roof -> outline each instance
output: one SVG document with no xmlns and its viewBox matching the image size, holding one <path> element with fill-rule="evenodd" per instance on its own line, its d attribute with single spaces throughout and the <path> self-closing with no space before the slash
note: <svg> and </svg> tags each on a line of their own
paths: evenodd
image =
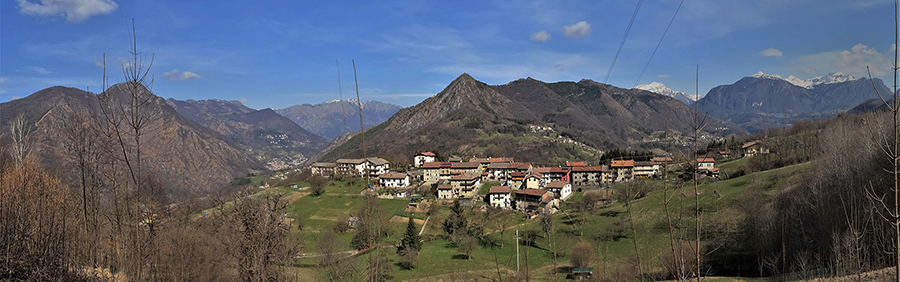
<svg viewBox="0 0 900 282">
<path fill-rule="evenodd" d="M 546 185 L 546 188 L 564 188 L 568 183 L 564 181 L 552 181 Z"/>
<path fill-rule="evenodd" d="M 434 168 L 451 167 L 451 163 L 447 162 L 426 162 L 421 166 L 424 168 Z"/>
<path fill-rule="evenodd" d="M 572 171 L 575 172 L 599 172 L 603 171 L 603 167 L 601 166 L 586 166 L 582 167 L 573 167 Z"/>
<path fill-rule="evenodd" d="M 493 162 L 488 165 L 489 170 L 490 169 L 504 169 L 508 168 L 509 163 L 495 163 Z"/>
<path fill-rule="evenodd" d="M 452 189 L 452 185 L 438 185 L 437 188 L 439 190 L 450 190 Z"/>
<path fill-rule="evenodd" d="M 321 163 L 317 162 L 317 163 L 312 164 L 312 167 L 335 167 L 336 165 L 336 163 Z"/>
<path fill-rule="evenodd" d="M 531 174 L 530 174 L 526 177 L 535 177 L 540 179 L 541 177 L 542 179 L 542 175 L 539 173 L 533 173 Z"/>
<path fill-rule="evenodd" d="M 338 159 L 336 162 L 339 164 L 361 164 L 365 162 L 365 159 Z"/>
<path fill-rule="evenodd" d="M 549 167 L 535 167 L 537 168 L 533 168 L 533 170 L 535 173 L 546 174 L 550 172 L 551 170 L 551 168 Z"/>
<path fill-rule="evenodd" d="M 451 162 L 462 162 L 462 158 L 457 156 L 451 156 L 448 160 Z"/>
<path fill-rule="evenodd" d="M 714 169 L 710 169 L 707 171 L 714 173 L 718 172 L 719 170 L 719 168 L 712 168 Z"/>
<path fill-rule="evenodd" d="M 505 158 L 502 157 L 498 158 L 491 158 L 488 160 L 492 163 L 511 163 L 513 162 L 513 158 Z"/>
<path fill-rule="evenodd" d="M 466 174 L 460 174 L 462 175 L 458 175 L 452 176 L 450 180 L 453 181 L 455 180 L 458 181 L 473 180 L 477 178 L 480 178 L 480 175 Z"/>
<path fill-rule="evenodd" d="M 490 188 L 489 193 L 490 194 L 506 194 L 510 193 L 511 189 L 509 186 L 494 186 Z"/>
<path fill-rule="evenodd" d="M 510 163 L 508 166 L 509 169 L 527 169 L 531 167 L 531 164 L 529 163 Z"/>
<path fill-rule="evenodd" d="M 490 163 L 489 158 L 473 158 L 468 160 L 470 161 L 468 162 L 483 163 Z"/>
<path fill-rule="evenodd" d="M 376 157 L 371 157 L 367 159 L 370 162 L 376 165 L 383 165 L 388 164 L 390 163 L 386 160 L 382 158 Z"/>
<path fill-rule="evenodd" d="M 759 144 L 759 141 L 750 141 L 752 142 L 748 142 L 742 145 L 742 148 L 746 148 L 751 146 Z"/>
<path fill-rule="evenodd" d="M 712 158 L 697 158 L 697 162 L 706 163 L 714 163 L 714 159 Z"/>
<path fill-rule="evenodd" d="M 407 177 L 408 175 L 405 173 L 387 173 L 379 176 L 379 178 L 386 179 L 403 179 Z"/>
<path fill-rule="evenodd" d="M 526 189 L 521 189 L 516 191 L 515 194 L 529 195 L 536 196 L 542 196 L 548 192 L 547 190 L 541 189 L 534 189 L 528 188 Z"/>
<path fill-rule="evenodd" d="M 480 163 L 476 162 L 454 162 L 452 163 L 451 164 L 451 168 L 458 169 L 473 169 L 478 168 L 480 167 Z"/>
<path fill-rule="evenodd" d="M 636 166 L 652 166 L 657 165 L 655 162 L 649 161 L 635 161 L 634 164 Z"/>
<path fill-rule="evenodd" d="M 436 155 L 434 153 L 430 152 L 422 152 L 416 155 L 428 156 L 433 157 Z"/>
<path fill-rule="evenodd" d="M 527 172 L 512 172 L 511 171 L 510 176 L 515 177 L 522 177 L 526 176 Z"/>
<path fill-rule="evenodd" d="M 550 169 L 550 173 L 567 173 L 571 170 L 567 167 L 554 167 Z"/>
<path fill-rule="evenodd" d="M 723 150 L 725 151 L 719 151 L 718 153 L 721 155 L 732 154 L 732 151 L 728 150 Z"/>
<path fill-rule="evenodd" d="M 671 162 L 673 161 L 671 157 L 653 157 L 651 160 L 651 161 L 659 163 L 667 162 Z"/>
<path fill-rule="evenodd" d="M 566 165 L 566 166 L 571 167 L 580 167 L 587 166 L 587 162 L 586 161 L 568 162 L 567 160 Z"/>
<path fill-rule="evenodd" d="M 634 165 L 634 161 L 632 160 L 612 160 L 611 163 L 611 167 L 633 167 Z"/>
</svg>

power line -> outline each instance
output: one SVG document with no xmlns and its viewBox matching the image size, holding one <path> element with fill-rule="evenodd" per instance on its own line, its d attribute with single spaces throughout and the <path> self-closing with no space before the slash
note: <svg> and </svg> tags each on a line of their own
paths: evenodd
<svg viewBox="0 0 900 282">
<path fill-rule="evenodd" d="M 675 12 L 667 27 L 653 52 L 648 60 L 647 64 L 645 65 L 640 74 L 633 87 L 636 87 L 641 79 L 653 58 L 655 54 L 659 48 L 668 31 L 677 15 L 684 2 L 684 0 L 682 0 Z"/>
<path fill-rule="evenodd" d="M 612 63 L 604 80 L 604 83 L 607 83 L 609 77 L 619 55 L 632 26 L 640 8 L 642 4 L 643 0 L 639 0 L 636 7 L 634 12 L 627 27 L 626 28 L 625 33 Z"/>
</svg>

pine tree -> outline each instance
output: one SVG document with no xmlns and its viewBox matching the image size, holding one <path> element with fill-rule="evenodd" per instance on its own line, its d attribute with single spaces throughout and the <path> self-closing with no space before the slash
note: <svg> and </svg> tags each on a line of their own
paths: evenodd
<svg viewBox="0 0 900 282">
<path fill-rule="evenodd" d="M 421 250 L 421 244 L 419 236 L 416 230 L 416 226 L 413 219 L 410 216 L 408 223 L 405 234 L 401 241 L 401 245 L 397 252 L 407 249 L 413 249 L 417 251 Z"/>
</svg>

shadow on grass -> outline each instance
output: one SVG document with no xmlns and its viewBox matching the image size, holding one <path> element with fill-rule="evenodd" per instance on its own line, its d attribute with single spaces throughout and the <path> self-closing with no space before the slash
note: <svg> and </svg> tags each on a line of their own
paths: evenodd
<svg viewBox="0 0 900 282">
<path fill-rule="evenodd" d="M 463 259 L 467 260 L 471 258 L 470 257 L 464 254 L 457 254 L 452 256 L 452 259 Z"/>
</svg>

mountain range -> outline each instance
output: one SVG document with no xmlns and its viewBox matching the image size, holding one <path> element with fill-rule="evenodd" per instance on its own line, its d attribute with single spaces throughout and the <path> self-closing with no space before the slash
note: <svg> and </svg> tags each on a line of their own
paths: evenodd
<svg viewBox="0 0 900 282">
<path fill-rule="evenodd" d="M 245 106 L 238 101 L 226 101 L 214 99 L 206 100 L 189 100 L 183 101 L 170 98 L 166 102 L 182 115 L 229 138 L 233 142 L 237 143 L 246 154 L 266 163 L 269 169 L 277 170 L 298 165 L 327 145 L 327 141 L 321 137 L 311 133 L 289 119 L 278 114 L 272 109 L 255 110 Z"/>
<path fill-rule="evenodd" d="M 163 99 L 152 94 L 145 88 L 140 88 L 147 102 L 141 110 L 148 113 L 143 120 L 142 149 L 144 171 L 160 180 L 168 192 L 175 194 L 186 194 L 207 192 L 227 184 L 234 178 L 263 169 L 263 164 L 245 155 L 234 142 L 214 131 L 182 116 Z M 127 109 L 125 83 L 114 85 L 101 95 L 90 93 L 79 89 L 59 86 L 43 89 L 29 96 L 0 104 L 0 120 L 9 121 L 21 114 L 33 126 L 25 141 L 32 146 L 30 155 L 65 178 L 72 177 L 76 164 L 67 148 L 94 148 L 98 158 L 120 159 L 114 147 L 102 158 L 100 127 L 110 128 L 102 114 L 100 97 L 113 102 L 105 103 L 108 109 Z M 4 123 L 0 127 L 1 132 L 8 132 L 8 124 Z M 121 126 L 125 126 L 123 119 L 113 118 L 122 122 Z"/>
<path fill-rule="evenodd" d="M 561 139 L 572 144 L 582 144 L 585 149 L 646 148 L 657 146 L 663 131 L 668 128 L 673 136 L 691 132 L 691 111 L 686 104 L 672 98 L 637 89 L 624 89 L 586 79 L 578 82 L 545 83 L 531 78 L 521 79 L 502 85 L 488 85 L 473 78 L 467 74 L 462 74 L 439 93 L 412 107 L 404 108 L 385 122 L 364 132 L 369 155 L 410 155 L 417 151 L 438 151 L 444 154 L 510 156 L 529 161 L 560 160 L 578 156 L 577 147 L 559 145 Z M 345 156 L 362 156 L 362 135 L 357 135 L 341 146 L 324 155 L 321 160 L 332 160 Z M 746 133 L 743 128 L 711 118 L 704 136 L 710 137 Z M 555 140 L 535 133 L 535 127 L 552 129 Z"/>
<path fill-rule="evenodd" d="M 745 77 L 731 85 L 721 85 L 712 89 L 697 102 L 701 111 L 717 118 L 733 122 L 752 132 L 758 132 L 768 128 L 789 126 L 798 120 L 807 119 L 818 119 L 832 117 L 840 112 L 848 110 L 876 96 L 873 83 L 881 93 L 891 93 L 880 79 L 856 78 L 839 73 L 833 73 L 825 76 L 804 80 L 791 76 L 785 79 L 777 75 L 760 72 L 754 75 Z"/>
<path fill-rule="evenodd" d="M 697 101 L 696 95 L 688 95 L 684 92 L 674 90 L 669 88 L 663 84 L 658 82 L 653 82 L 651 83 L 637 86 L 635 89 L 644 90 L 648 91 L 662 95 L 674 98 L 685 103 L 686 104 L 691 105 Z"/>
<path fill-rule="evenodd" d="M 350 99 L 346 100 L 334 100 L 313 105 L 309 104 L 303 104 L 275 110 L 279 114 L 290 119 L 305 129 L 326 139 L 331 140 L 350 132 L 359 130 L 360 112 L 360 106 L 355 100 Z M 361 102 L 361 109 L 364 128 L 369 128 L 385 121 L 402 108 L 397 105 L 375 101 Z"/>
</svg>

